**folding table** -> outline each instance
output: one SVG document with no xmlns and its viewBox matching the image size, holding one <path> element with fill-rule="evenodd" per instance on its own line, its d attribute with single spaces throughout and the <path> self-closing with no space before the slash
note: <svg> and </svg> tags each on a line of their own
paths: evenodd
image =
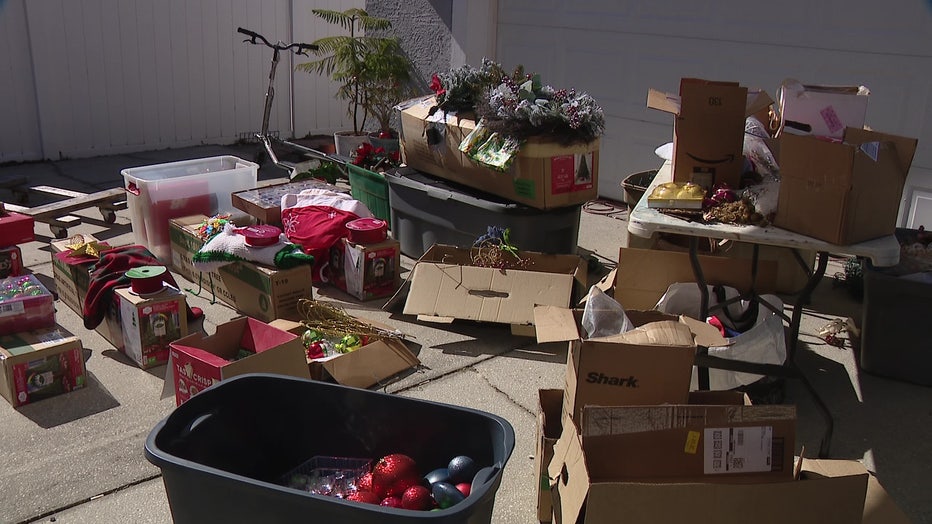
<svg viewBox="0 0 932 524">
<path fill-rule="evenodd" d="M 877 267 L 897 265 L 901 248 L 895 236 L 891 235 L 851 245 L 836 245 L 772 226 L 739 225 L 715 223 L 707 224 L 670 215 L 648 207 L 648 196 L 656 185 L 673 180 L 671 161 L 666 161 L 629 216 L 628 233 L 641 237 L 649 238 L 658 233 L 671 233 L 689 236 L 689 256 L 700 293 L 700 317 L 707 318 L 709 311 L 709 293 L 698 256 L 699 238 L 728 239 L 749 243 L 753 245 L 751 289 L 740 297 L 758 299 L 761 305 L 774 309 L 754 291 L 760 244 L 788 248 L 809 276 L 808 281 L 797 294 L 791 318 L 782 311 L 773 311 L 789 323 L 790 332 L 787 338 L 787 358 L 783 365 L 768 364 L 740 361 L 711 356 L 701 351 L 695 362 L 699 368 L 700 388 L 708 388 L 708 367 L 750 373 L 774 377 L 796 378 L 802 381 L 815 400 L 826 421 L 826 429 L 820 448 L 820 457 L 828 457 L 833 424 L 831 413 L 811 384 L 795 363 L 795 357 L 803 306 L 809 303 L 812 293 L 824 275 L 829 254 L 866 257 Z M 817 252 L 816 266 L 811 269 L 800 254 L 800 250 Z M 728 302 L 717 304 L 723 308 Z"/>
</svg>

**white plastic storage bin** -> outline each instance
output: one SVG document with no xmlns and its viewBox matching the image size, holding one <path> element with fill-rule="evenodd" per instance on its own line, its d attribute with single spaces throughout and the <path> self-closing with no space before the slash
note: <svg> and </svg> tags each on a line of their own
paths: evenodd
<svg viewBox="0 0 932 524">
<path fill-rule="evenodd" d="M 122 170 L 126 187 L 132 227 L 138 243 L 148 248 L 152 253 L 166 264 L 171 264 L 169 224 L 170 219 L 200 214 L 210 216 L 222 212 L 234 212 L 230 196 L 234 192 L 256 188 L 259 165 L 234 156 L 227 155 L 130 168 Z"/>
</svg>

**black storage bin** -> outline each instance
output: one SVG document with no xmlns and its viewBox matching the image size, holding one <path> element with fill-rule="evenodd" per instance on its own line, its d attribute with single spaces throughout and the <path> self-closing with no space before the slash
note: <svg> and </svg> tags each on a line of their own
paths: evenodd
<svg viewBox="0 0 932 524">
<path fill-rule="evenodd" d="M 869 373 L 928 386 L 932 384 L 932 324 L 932 260 L 929 248 L 931 238 L 927 232 L 899 227 L 895 234 L 902 247 L 899 265 L 891 267 L 875 268 L 865 261 L 863 271 L 864 293 L 862 316 L 860 358 L 860 368 Z"/>
<path fill-rule="evenodd" d="M 247 374 L 222 381 L 190 399 L 157 424 L 146 439 L 145 457 L 160 468 L 175 524 L 212 522 L 273 523 L 395 523 L 425 521 L 437 523 L 489 523 L 503 469 L 515 445 L 514 428 L 503 418 L 476 410 L 304 379 L 267 374 Z M 478 476 L 484 479 L 463 502 L 439 511 L 414 511 L 353 502 L 285 487 L 276 483 L 281 476 L 315 455 L 371 457 L 375 460 L 390 453 L 405 453 L 412 457 L 424 472 L 446 465 L 454 455 L 470 455 L 479 465 L 490 466 Z"/>
<path fill-rule="evenodd" d="M 471 247 L 478 237 L 486 234 L 489 225 L 510 229 L 510 239 L 518 249 L 553 254 L 576 254 L 581 209 L 580 205 L 544 210 L 534 208 L 433 177 L 412 169 L 404 168 L 387 174 L 393 236 L 400 242 L 402 254 L 417 259 L 435 243 L 464 247 Z"/>
</svg>

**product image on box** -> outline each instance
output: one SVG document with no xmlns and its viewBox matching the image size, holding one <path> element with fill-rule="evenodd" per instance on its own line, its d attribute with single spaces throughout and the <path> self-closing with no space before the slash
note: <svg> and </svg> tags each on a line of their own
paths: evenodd
<svg viewBox="0 0 932 524">
<path fill-rule="evenodd" d="M 10 247 L 0 248 L 0 278 L 6 278 L 12 276 L 18 276 L 22 274 L 23 267 L 22 258 L 22 250 L 17 246 L 8 246 Z"/>
<path fill-rule="evenodd" d="M 33 274 L 23 276 L 9 277 L 0 281 L 0 335 L 54 326 L 55 320 L 54 297 Z"/>
<path fill-rule="evenodd" d="M 87 382 L 82 345 L 80 341 L 69 332 L 60 326 L 31 331 L 21 332 L 12 335 L 0 336 L 0 392 L 13 406 L 17 407 L 71 391 L 85 386 Z"/>
<path fill-rule="evenodd" d="M 123 352 L 144 369 L 166 363 L 169 355 L 169 343 L 188 334 L 185 295 L 178 290 L 165 284 L 162 280 L 167 270 L 164 266 L 140 266 L 127 271 L 126 276 L 130 278 L 131 288 L 117 288 L 116 292 L 120 305 L 120 315 L 124 340 Z"/>
</svg>

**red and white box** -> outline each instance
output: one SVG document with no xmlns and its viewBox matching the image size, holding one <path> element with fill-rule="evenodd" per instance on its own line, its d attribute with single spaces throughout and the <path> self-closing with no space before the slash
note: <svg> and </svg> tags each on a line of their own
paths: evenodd
<svg viewBox="0 0 932 524">
<path fill-rule="evenodd" d="M 10 277 L 0 280 L 0 335 L 4 335 L 55 326 L 55 318 L 54 297 L 42 283 L 32 274 Z"/>
<path fill-rule="evenodd" d="M 33 241 L 35 237 L 34 230 L 34 220 L 31 216 L 2 209 L 2 205 L 0 205 L 0 247 L 6 247 Z"/>
</svg>

